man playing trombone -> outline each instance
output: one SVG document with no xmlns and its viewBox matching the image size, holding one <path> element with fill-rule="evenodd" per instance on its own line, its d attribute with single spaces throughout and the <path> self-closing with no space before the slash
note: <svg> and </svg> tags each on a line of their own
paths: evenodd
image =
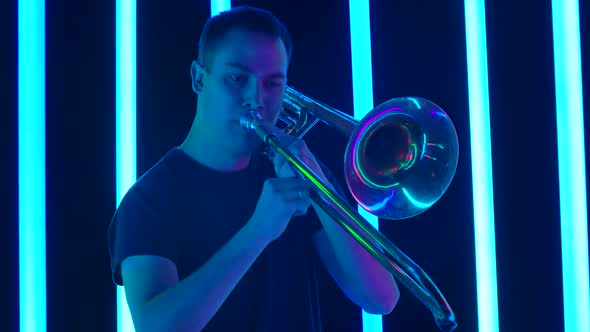
<svg viewBox="0 0 590 332">
<path fill-rule="evenodd" d="M 322 210 L 310 200 L 311 185 L 296 175 L 284 158 L 277 156 L 273 165 L 260 158 L 261 139 L 243 129 L 239 120 L 244 112 L 257 111 L 265 121 L 276 123 L 283 101 L 292 46 L 288 31 L 270 12 L 249 7 L 239 7 L 210 18 L 200 36 L 198 60 L 191 65 L 192 87 L 198 96 L 196 117 L 184 142 L 171 150 L 135 183 L 121 203 L 109 227 L 109 245 L 114 282 L 124 286 L 136 331 L 312 331 L 318 329 L 316 292 L 314 288 L 312 257 L 317 256 L 346 295 L 361 308 L 370 313 L 385 314 L 391 312 L 400 294 L 392 275 L 371 256 Z M 282 140 L 291 142 L 289 149 L 308 164 L 326 183 L 330 182 L 303 141 L 285 135 Z"/>
</svg>

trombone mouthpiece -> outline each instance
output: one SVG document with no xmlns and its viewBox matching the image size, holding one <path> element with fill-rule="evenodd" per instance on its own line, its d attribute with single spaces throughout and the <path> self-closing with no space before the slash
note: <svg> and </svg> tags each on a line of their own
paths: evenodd
<svg viewBox="0 0 590 332">
<path fill-rule="evenodd" d="M 255 130 L 255 124 L 256 120 L 262 120 L 260 113 L 253 111 L 248 111 L 250 112 L 246 112 L 241 116 L 240 120 L 240 124 L 244 129 L 249 130 Z"/>
</svg>

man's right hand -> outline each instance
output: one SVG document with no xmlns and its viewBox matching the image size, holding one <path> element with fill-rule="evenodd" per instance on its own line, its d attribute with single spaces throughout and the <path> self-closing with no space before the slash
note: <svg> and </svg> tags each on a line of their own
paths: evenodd
<svg viewBox="0 0 590 332">
<path fill-rule="evenodd" d="M 266 180 L 253 215 L 249 222 L 254 228 L 257 234 L 264 240 L 270 242 L 276 239 L 283 233 L 291 218 L 294 216 L 304 215 L 307 211 L 311 203 L 310 192 L 312 186 L 308 181 L 295 177 L 288 178 L 271 178 Z"/>
</svg>

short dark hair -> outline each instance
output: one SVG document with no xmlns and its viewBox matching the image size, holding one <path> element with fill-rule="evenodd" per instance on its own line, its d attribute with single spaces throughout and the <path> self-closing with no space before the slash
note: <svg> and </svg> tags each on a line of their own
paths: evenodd
<svg viewBox="0 0 590 332">
<path fill-rule="evenodd" d="M 200 36 L 198 49 L 199 59 L 202 64 L 206 66 L 210 63 L 213 54 L 218 43 L 223 40 L 225 34 L 234 29 L 241 29 L 250 32 L 260 33 L 281 39 L 285 46 L 287 52 L 289 63 L 292 53 L 293 43 L 290 34 L 284 24 L 269 11 L 262 9 L 249 6 L 239 6 L 223 12 L 210 18 L 204 26 Z"/>
</svg>

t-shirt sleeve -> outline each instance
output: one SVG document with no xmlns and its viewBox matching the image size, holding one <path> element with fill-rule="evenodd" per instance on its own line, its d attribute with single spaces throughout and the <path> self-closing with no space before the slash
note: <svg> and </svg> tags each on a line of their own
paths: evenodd
<svg viewBox="0 0 590 332">
<path fill-rule="evenodd" d="M 108 231 L 108 239 L 111 264 L 112 277 L 115 284 L 122 285 L 121 264 L 125 258 L 136 255 L 153 255 L 167 258 L 176 263 L 180 255 L 180 241 L 174 217 L 169 215 L 160 201 L 149 197 L 133 187 L 124 198 L 113 216 Z"/>
</svg>

